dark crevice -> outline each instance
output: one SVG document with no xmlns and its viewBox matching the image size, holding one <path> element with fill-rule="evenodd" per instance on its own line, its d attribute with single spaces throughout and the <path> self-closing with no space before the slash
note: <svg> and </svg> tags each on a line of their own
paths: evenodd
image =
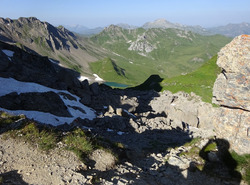
<svg viewBox="0 0 250 185">
<path fill-rule="evenodd" d="M 223 68 L 221 72 L 225 77 L 227 80 L 228 78 L 226 74 L 226 70 L 224 69 Z"/>
<path fill-rule="evenodd" d="M 245 109 L 243 108 L 237 107 L 233 107 L 225 105 L 219 105 L 222 107 L 230 109 L 242 110 L 248 112 L 250 112 L 250 110 Z"/>
</svg>

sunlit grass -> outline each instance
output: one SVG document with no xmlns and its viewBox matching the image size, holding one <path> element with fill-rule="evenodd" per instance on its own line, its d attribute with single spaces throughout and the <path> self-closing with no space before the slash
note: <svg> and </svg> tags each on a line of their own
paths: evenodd
<svg viewBox="0 0 250 185">
<path fill-rule="evenodd" d="M 217 55 L 216 55 L 202 66 L 195 71 L 191 73 L 171 78 L 165 79 L 161 84 L 163 88 L 163 90 L 168 90 L 172 92 L 173 93 L 175 93 L 179 91 L 183 91 L 189 93 L 193 92 L 197 95 L 201 97 L 204 102 L 208 102 L 211 103 L 212 101 L 212 92 L 213 86 L 218 74 L 219 74 L 221 70 L 216 64 L 217 59 Z"/>
</svg>

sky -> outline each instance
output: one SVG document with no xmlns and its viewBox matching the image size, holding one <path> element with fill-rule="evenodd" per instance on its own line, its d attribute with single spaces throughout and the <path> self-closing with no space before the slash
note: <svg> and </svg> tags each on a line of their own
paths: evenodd
<svg viewBox="0 0 250 185">
<path fill-rule="evenodd" d="M 61 25 L 70 25 L 68 26 L 81 25 L 86 26 L 90 28 L 107 26 L 111 24 L 127 23 L 128 24 L 138 26 L 142 26 L 144 23 L 153 21 L 157 19 L 162 18 L 174 23 L 178 23 L 188 25 L 199 25 L 205 27 L 211 27 L 223 25 L 230 23 L 239 23 L 246 22 L 250 23 L 250 0 L 0 0 L 0 17 L 7 18 L 16 19 L 20 17 L 36 17 L 42 21 L 46 21 L 56 26 Z"/>
</svg>

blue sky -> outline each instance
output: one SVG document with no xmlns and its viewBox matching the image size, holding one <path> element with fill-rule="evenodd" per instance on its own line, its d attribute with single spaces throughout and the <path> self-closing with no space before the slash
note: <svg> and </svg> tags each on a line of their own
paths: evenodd
<svg viewBox="0 0 250 185">
<path fill-rule="evenodd" d="M 246 22 L 250 23 L 250 0 L 0 0 L 1 11 L 0 12 L 0 17 L 16 19 L 20 17 L 28 17 L 32 16 L 36 17 L 42 21 L 46 21 L 54 25 L 83 25 L 91 28 L 101 26 L 106 26 L 111 24 L 126 23 L 133 25 L 140 26 L 149 21 L 153 21 L 159 18 L 163 18 L 171 22 L 189 25 L 199 25 L 206 27 L 225 25 L 229 23 L 237 23 Z"/>
</svg>

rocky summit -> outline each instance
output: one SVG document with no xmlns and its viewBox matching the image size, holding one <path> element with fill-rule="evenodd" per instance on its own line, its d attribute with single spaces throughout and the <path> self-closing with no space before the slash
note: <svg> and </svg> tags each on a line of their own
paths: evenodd
<svg viewBox="0 0 250 185">
<path fill-rule="evenodd" d="M 135 88 L 121 89 L 113 89 L 103 84 L 94 83 L 90 85 L 88 81 L 79 81 L 79 73 L 64 68 L 53 62 L 46 57 L 30 54 L 15 46 L 0 42 L 0 80 L 1 84 L 0 95 L 0 143 L 0 181 L 4 184 L 102 184 L 106 185 L 115 184 L 155 184 L 162 185 L 183 184 L 187 185 L 200 184 L 208 185 L 213 184 L 223 185 L 227 184 L 246 185 L 247 177 L 249 170 L 242 162 L 238 164 L 233 154 L 249 154 L 250 144 L 249 134 L 250 130 L 249 99 L 249 64 L 250 36 L 242 35 L 237 37 L 220 51 L 217 63 L 221 68 L 221 72 L 216 81 L 213 89 L 214 103 L 218 104 L 217 107 L 201 101 L 200 97 L 192 93 L 179 92 L 174 94 L 168 91 L 160 92 L 153 90 L 139 90 Z M 86 153 L 68 152 L 85 142 L 90 142 L 94 145 L 88 146 Z M 43 147 L 51 140 L 55 140 L 55 147 L 45 152 L 41 152 L 41 142 Z M 54 135 L 43 143 L 41 139 L 46 136 L 48 130 L 55 130 Z M 26 115 L 3 122 L 8 118 L 7 114 L 24 114 Z M 33 122 L 22 129 L 18 128 L 26 122 Z M 23 137 L 30 138 L 32 144 L 27 140 L 18 139 Z M 149 87 L 155 83 L 159 85 L 159 81 L 151 83 L 147 81 Z M 38 129 L 32 130 L 36 124 Z M 153 79 L 158 79 L 155 75 Z"/>
</svg>

